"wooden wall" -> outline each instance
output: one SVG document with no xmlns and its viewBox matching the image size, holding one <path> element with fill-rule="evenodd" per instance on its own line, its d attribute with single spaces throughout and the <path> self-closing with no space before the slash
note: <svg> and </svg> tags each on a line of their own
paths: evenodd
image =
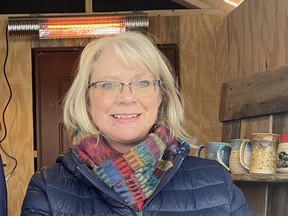
<svg viewBox="0 0 288 216">
<path fill-rule="evenodd" d="M 223 81 L 231 80 L 257 74 L 269 69 L 285 65 L 288 63 L 288 4 L 287 0 L 245 0 L 238 8 L 230 13 L 228 17 L 229 47 L 229 75 Z M 280 184 L 278 183 L 245 182 L 239 181 L 237 183 L 244 192 L 250 205 L 255 211 L 257 216 L 282 215 L 286 215 L 288 210 L 287 205 L 287 183 Z M 233 138 L 243 137 L 247 139 L 252 132 L 258 132 L 287 133 L 287 114 L 283 113 L 278 115 L 271 116 L 267 115 L 259 117 L 243 119 L 238 121 L 225 122 L 223 126 L 223 138 L 226 142 Z M 282 195 L 279 197 L 280 189 Z"/>
<path fill-rule="evenodd" d="M 228 54 L 227 43 L 227 24 L 221 25 L 223 16 L 217 16 L 192 15 L 194 16 L 176 17 L 150 17 L 150 23 L 149 32 L 157 37 L 160 43 L 174 43 L 179 44 L 180 52 L 180 66 L 181 86 L 183 86 L 183 93 L 186 99 L 187 117 L 186 125 L 189 131 L 202 143 L 209 140 L 221 140 L 221 123 L 217 121 L 220 89 L 219 84 L 223 76 L 222 73 L 228 73 L 227 58 Z M 8 130 L 7 138 L 3 141 L 3 148 L 10 154 L 18 160 L 18 165 L 16 170 L 7 182 L 8 190 L 8 194 L 9 216 L 19 215 L 26 188 L 34 169 L 33 158 L 33 144 L 32 81 L 31 49 L 35 47 L 52 47 L 81 46 L 86 44 L 89 40 L 58 40 L 36 41 L 24 40 L 21 41 L 9 40 L 9 55 L 6 68 L 7 75 L 12 87 L 13 95 L 12 100 L 7 110 L 6 117 L 6 122 Z M 5 39 L 5 30 L 7 23 L 7 17 L 1 15 L 0 20 L 0 41 L 0 49 L 1 69 L 2 67 L 6 52 Z M 2 113 L 9 95 L 7 86 L 4 80 L 3 73 L 0 73 L 0 113 Z M 5 168 L 5 174 L 7 175 L 13 167 L 13 161 L 4 155 L 3 158 L 4 162 L 8 164 Z M 0 133 L 3 137 L 3 123 L 0 119 L 1 127 Z M 219 45 L 217 42 L 217 37 L 221 39 Z M 4 153 L 0 150 L 1 156 Z M 221 32 L 216 35 L 217 31 Z"/>
<path fill-rule="evenodd" d="M 33 140 L 32 97 L 31 54 L 31 43 L 26 41 L 17 41 L 17 43 L 9 42 L 9 55 L 7 60 L 6 71 L 12 89 L 13 95 L 5 116 L 7 129 L 7 136 L 2 145 L 6 152 L 17 159 L 18 165 L 16 169 L 7 182 L 8 194 L 9 216 L 19 215 L 19 210 L 24 192 L 26 191 L 27 183 L 33 172 Z M 0 23 L 1 40 L 0 47 L 1 71 L 0 76 L 0 97 L 1 129 L 0 133 L 2 139 L 4 135 L 4 128 L 2 118 L 2 113 L 7 101 L 9 97 L 9 91 L 3 75 L 3 66 L 6 53 L 5 34 L 6 20 L 1 20 Z M 13 160 L 8 158 L 4 155 L 2 150 L 0 150 L 3 160 L 7 165 L 4 169 L 6 175 L 12 170 L 15 164 Z"/>
<path fill-rule="evenodd" d="M 228 17 L 229 27 L 229 54 L 230 66 L 228 79 L 233 79 L 256 73 L 279 66 L 284 65 L 288 63 L 288 0 L 245 0 L 238 8 L 230 13 Z"/>
<path fill-rule="evenodd" d="M 186 127 L 198 140 L 198 144 L 204 144 L 209 141 L 221 141 L 221 125 L 218 119 L 220 96 L 220 87 L 221 83 L 228 73 L 228 47 L 227 20 L 220 16 L 203 16 L 184 16 L 180 18 L 180 59 L 181 85 L 186 103 L 186 111 L 185 115 L 187 116 Z"/>
</svg>

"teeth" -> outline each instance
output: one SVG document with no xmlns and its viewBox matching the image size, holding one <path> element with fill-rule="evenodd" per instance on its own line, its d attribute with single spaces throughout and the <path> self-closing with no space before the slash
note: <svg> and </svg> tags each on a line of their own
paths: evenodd
<svg viewBox="0 0 288 216">
<path fill-rule="evenodd" d="M 129 119 L 137 117 L 137 114 L 133 114 L 135 115 L 113 115 L 115 118 L 120 119 Z"/>
</svg>

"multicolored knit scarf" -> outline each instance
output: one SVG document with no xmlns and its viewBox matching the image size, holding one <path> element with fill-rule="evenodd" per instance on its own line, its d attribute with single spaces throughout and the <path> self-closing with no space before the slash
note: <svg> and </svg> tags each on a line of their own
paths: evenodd
<svg viewBox="0 0 288 216">
<path fill-rule="evenodd" d="M 148 138 L 125 153 L 120 153 L 105 143 L 104 139 L 100 139 L 97 145 L 97 138 L 89 134 L 85 134 L 78 131 L 75 134 L 73 138 L 73 149 L 72 149 L 79 159 L 83 162 L 106 184 L 122 197 L 126 203 L 137 211 L 141 211 L 145 200 L 154 192 L 167 170 L 173 166 L 173 160 L 178 146 L 178 142 L 172 138 L 165 126 L 159 125 L 154 132 L 149 134 Z"/>
</svg>

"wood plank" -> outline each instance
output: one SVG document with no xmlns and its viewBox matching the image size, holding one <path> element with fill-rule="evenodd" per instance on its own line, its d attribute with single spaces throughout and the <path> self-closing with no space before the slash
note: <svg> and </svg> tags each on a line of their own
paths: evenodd
<svg viewBox="0 0 288 216">
<path fill-rule="evenodd" d="M 6 69 L 8 78 L 10 82 L 13 93 L 12 99 L 7 110 L 5 117 L 6 117 L 7 135 L 6 139 L 1 144 L 7 153 L 17 159 L 17 166 L 15 170 L 7 181 L 8 199 L 8 215 L 20 215 L 20 211 L 24 196 L 26 192 L 27 183 L 34 171 L 33 156 L 33 126 L 32 87 L 31 64 L 31 56 L 29 53 L 31 50 L 31 42 L 21 41 L 9 41 L 9 56 Z M 4 169 L 6 175 L 11 172 L 15 164 L 15 161 L 5 156 L 4 155 L 3 160 L 7 165 Z M 3 97 L 6 101 L 8 94 L 5 89 Z M 2 87 L 7 89 L 7 83 Z M 15 59 L 19 60 L 15 64 Z M 1 95 L 2 97 L 2 92 L 0 88 Z M 1 154 L 3 156 L 2 151 Z"/>
<path fill-rule="evenodd" d="M 287 202 L 288 204 L 288 187 L 287 183 L 283 183 L 279 184 L 270 184 L 268 190 L 267 215 L 275 216 L 277 215 L 282 216 L 287 215 L 288 209 Z"/>
<path fill-rule="evenodd" d="M 210 5 L 207 4 L 200 0 L 172 0 L 172 1 L 187 7 L 192 8 L 194 6 L 198 7 L 202 9 L 209 8 L 211 8 Z"/>
<path fill-rule="evenodd" d="M 222 132 L 222 141 L 226 142 L 230 142 L 232 139 L 236 138 L 240 138 L 240 132 L 241 122 L 240 120 L 236 120 L 234 121 L 228 121 L 223 123 Z"/>
<path fill-rule="evenodd" d="M 265 10 L 266 6 L 266 1 L 245 1 L 244 4 L 248 4 L 249 9 L 250 7 L 251 14 L 249 14 L 249 22 L 251 23 L 251 27 L 250 34 L 252 37 L 252 55 L 253 61 L 251 67 L 251 71 L 247 71 L 253 74 L 256 72 L 260 72 L 265 70 L 268 69 L 267 60 L 267 34 L 266 27 L 268 30 L 270 26 L 267 28 L 267 24 L 266 20 L 267 18 Z M 274 13 L 270 15 L 274 16 Z"/>
<path fill-rule="evenodd" d="M 227 14 L 228 14 L 235 9 L 235 7 L 222 0 L 199 0 L 203 3 L 201 4 L 205 4 L 209 6 L 209 7 L 206 7 L 208 8 L 210 7 L 211 8 L 217 8 L 222 11 L 226 13 Z M 192 3 L 192 4 L 195 3 L 195 0 L 186 0 L 184 1 L 188 1 Z M 204 9 L 204 7 L 199 7 L 202 8 Z"/>
<path fill-rule="evenodd" d="M 273 119 L 272 132 L 278 134 L 288 134 L 288 113 L 281 113 L 273 115 Z"/>
<path fill-rule="evenodd" d="M 142 11 L 145 13 L 150 17 L 157 16 L 181 16 L 200 15 L 224 15 L 228 14 L 219 9 L 215 8 L 209 8 L 205 9 L 185 9 L 167 10 L 156 10 Z"/>
<path fill-rule="evenodd" d="M 277 113 L 288 111 L 288 64 L 283 66 L 279 67 L 268 70 L 264 72 L 222 83 L 222 90 L 221 97 L 225 98 L 221 100 L 220 109 L 220 115 L 219 117 L 220 121 L 225 121 L 258 116 Z"/>
<path fill-rule="evenodd" d="M 152 37 L 155 38 L 155 43 L 158 44 L 168 43 L 177 44 L 179 43 L 179 17 L 175 17 L 174 16 L 170 17 L 150 17 L 149 20 L 149 34 L 154 36 Z"/>
<path fill-rule="evenodd" d="M 278 0 L 276 1 L 266 1 L 266 7 L 262 9 L 264 9 L 264 18 L 263 23 L 264 21 L 263 29 L 266 35 L 265 47 L 267 47 L 266 51 L 266 55 L 268 55 L 267 62 L 268 68 L 276 67 L 278 65 L 282 65 L 287 64 L 286 57 L 287 50 L 285 50 L 285 45 L 287 42 L 287 15 L 285 10 L 287 7 L 287 0 Z"/>
<path fill-rule="evenodd" d="M 243 138 L 250 138 L 250 134 L 253 133 L 271 133 L 272 131 L 271 129 L 270 116 L 260 116 L 262 117 L 258 117 L 246 119 L 241 120 L 241 127 L 240 132 L 241 130 L 240 137 Z"/>
<path fill-rule="evenodd" d="M 229 57 L 230 65 L 229 63 L 230 69 L 230 78 L 233 79 L 239 78 L 241 73 L 245 67 L 243 66 L 245 62 L 244 62 L 246 54 L 245 51 L 247 52 L 245 44 L 245 20 L 243 19 L 245 15 L 245 9 L 246 8 L 241 5 L 243 7 L 239 7 L 231 13 L 230 13 L 228 17 L 229 29 L 228 28 L 229 36 Z"/>
<path fill-rule="evenodd" d="M 280 173 L 272 174 L 253 174 L 249 173 L 247 174 L 231 174 L 231 176 L 234 181 L 249 182 L 288 182 L 288 174 L 278 174 Z"/>
<path fill-rule="evenodd" d="M 219 86 L 221 82 L 218 79 L 224 71 L 220 70 L 215 72 L 217 66 L 215 56 L 217 47 L 214 45 L 219 41 L 215 41 L 215 26 L 219 26 L 222 21 L 222 16 L 209 16 L 204 15 L 200 16 L 184 16 L 180 17 L 179 37 L 180 37 L 180 64 L 181 88 L 185 101 L 185 115 L 187 120 L 185 123 L 185 128 L 198 140 L 198 144 L 204 144 L 212 139 L 215 141 L 221 141 L 221 136 L 222 124 L 218 121 L 218 117 L 220 90 Z M 226 37 L 222 36 L 221 44 L 227 43 L 228 36 Z M 223 44 L 222 54 L 227 56 L 228 48 L 227 50 Z M 225 32 L 219 33 L 217 35 L 225 35 Z"/>
<path fill-rule="evenodd" d="M 92 13 L 93 11 L 93 5 L 92 0 L 85 0 L 85 12 L 88 13 Z"/>
<path fill-rule="evenodd" d="M 287 20 L 288 8 L 287 6 L 288 2 L 285 0 L 270 1 L 266 0 L 255 0 L 251 1 L 245 1 L 229 14 L 229 31 L 230 69 L 231 77 L 237 78 L 245 75 L 258 73 L 264 70 L 273 68 L 288 63 L 288 47 L 287 38 L 288 31 Z"/>
</svg>

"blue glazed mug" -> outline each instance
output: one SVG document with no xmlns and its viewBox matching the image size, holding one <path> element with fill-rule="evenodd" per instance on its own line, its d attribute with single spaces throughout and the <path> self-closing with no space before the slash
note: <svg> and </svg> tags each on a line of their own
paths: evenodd
<svg viewBox="0 0 288 216">
<path fill-rule="evenodd" d="M 231 149 L 231 145 L 230 143 L 222 142 L 209 142 L 205 144 L 207 145 L 202 145 L 198 147 L 196 151 L 196 155 L 197 157 L 201 157 L 201 153 L 203 149 L 206 149 L 205 157 L 206 159 L 215 160 L 219 162 L 221 164 L 228 170 L 230 170 L 229 167 L 229 161 Z"/>
</svg>

